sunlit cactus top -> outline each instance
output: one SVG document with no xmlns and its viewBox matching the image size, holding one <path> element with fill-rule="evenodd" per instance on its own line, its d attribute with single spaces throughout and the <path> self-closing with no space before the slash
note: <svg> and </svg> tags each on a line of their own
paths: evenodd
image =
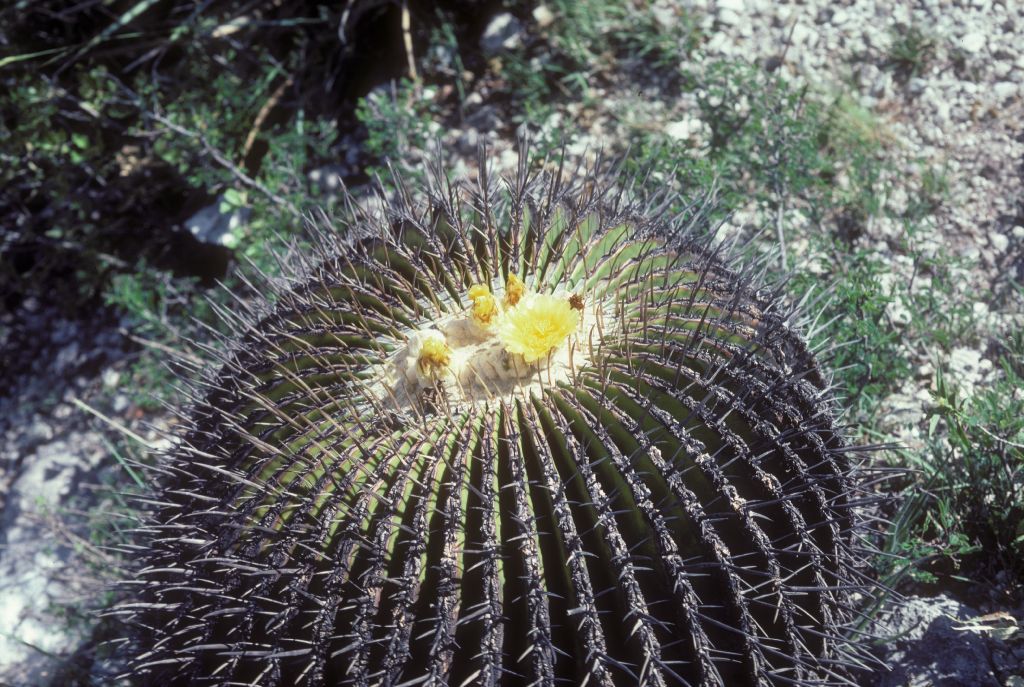
<svg viewBox="0 0 1024 687">
<path fill-rule="evenodd" d="M 858 662 L 858 648 L 847 638 L 847 595 L 863 586 L 855 564 L 857 487 L 821 375 L 778 298 L 762 289 L 750 268 L 730 268 L 697 237 L 710 229 L 704 202 L 677 205 L 672 214 L 629 202 L 606 172 L 529 174 L 525 157 L 514 179 L 498 182 L 484 172 L 476 185 L 435 182 L 421 195 L 400 191 L 380 218 L 360 217 L 336 239 L 326 238 L 310 266 L 274 294 L 269 312 L 249 317 L 226 313 L 240 335 L 199 394 L 180 445 L 162 462 L 154 510 L 144 529 L 135 592 L 122 611 L 134 625 L 132 671 L 150 683 L 294 685 L 740 685 L 844 683 Z"/>
</svg>

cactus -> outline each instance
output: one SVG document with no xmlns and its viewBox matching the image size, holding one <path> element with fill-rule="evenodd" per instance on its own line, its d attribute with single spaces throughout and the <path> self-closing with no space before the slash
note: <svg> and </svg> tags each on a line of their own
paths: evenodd
<svg viewBox="0 0 1024 687">
<path fill-rule="evenodd" d="M 138 552 L 132 597 L 119 609 L 133 628 L 131 671 L 151 684 L 300 685 L 693 685 L 844 684 L 861 659 L 851 632 L 850 594 L 866 585 L 858 568 L 860 482 L 834 418 L 829 389 L 778 294 L 764 289 L 750 267 L 731 266 L 697 237 L 710 221 L 701 202 L 670 218 L 628 201 L 598 173 L 529 175 L 523 158 L 515 179 L 499 185 L 483 171 L 476 186 L 434 183 L 419 207 L 402 188 L 382 219 L 362 218 L 344 240 L 325 239 L 315 259 L 271 298 L 265 312 L 223 312 L 240 335 L 201 388 L 176 447 L 155 467 L 160 476 Z"/>
</svg>

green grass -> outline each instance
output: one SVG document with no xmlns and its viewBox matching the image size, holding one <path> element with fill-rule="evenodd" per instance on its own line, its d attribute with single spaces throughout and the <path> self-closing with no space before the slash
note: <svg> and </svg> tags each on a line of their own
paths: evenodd
<svg viewBox="0 0 1024 687">
<path fill-rule="evenodd" d="M 994 384 L 978 391 L 973 397 L 965 398 L 952 379 L 939 370 L 935 383 L 934 402 L 928 425 L 929 452 L 922 464 L 935 484 L 936 501 L 946 510 L 959 515 L 960 525 L 969 540 L 994 559 L 987 562 L 989 574 L 1005 569 L 1019 585 L 1024 579 L 1024 336 L 1019 332 L 998 346 L 998 363 L 1002 373 Z"/>
<path fill-rule="evenodd" d="M 891 41 L 886 62 L 887 66 L 894 71 L 897 78 L 904 82 L 923 73 L 935 57 L 936 39 L 929 31 L 915 25 L 899 29 L 893 29 L 890 33 Z"/>
</svg>

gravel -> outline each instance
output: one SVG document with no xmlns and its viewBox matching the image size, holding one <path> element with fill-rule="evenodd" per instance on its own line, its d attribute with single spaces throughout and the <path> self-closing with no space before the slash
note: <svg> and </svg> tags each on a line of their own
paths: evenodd
<svg viewBox="0 0 1024 687">
<path fill-rule="evenodd" d="M 112 510 L 110 487 L 119 468 L 105 442 L 119 437 L 72 403 L 79 398 L 155 441 L 158 433 L 140 426 L 141 415 L 126 395 L 114 393 L 129 352 L 117 320 L 102 308 L 75 318 L 63 313 L 57 305 L 28 300 L 16 311 L 0 316 L 0 371 L 3 393 L 0 397 L 0 685 L 35 687 L 48 684 L 93 633 L 93 613 L 102 602 L 104 589 L 114 570 L 90 543 L 92 528 L 110 525 L 91 522 L 83 513 L 101 517 Z M 148 419 L 167 424 L 155 416 Z"/>
</svg>

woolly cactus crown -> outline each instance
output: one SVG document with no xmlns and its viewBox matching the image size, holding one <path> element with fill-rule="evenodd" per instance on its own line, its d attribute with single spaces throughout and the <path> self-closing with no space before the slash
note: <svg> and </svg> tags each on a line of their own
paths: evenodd
<svg viewBox="0 0 1024 687">
<path fill-rule="evenodd" d="M 421 205 L 403 190 L 378 221 L 364 217 L 350 241 L 325 241 L 311 268 L 276 293 L 270 314 L 237 319 L 238 342 L 198 397 L 182 441 L 161 464 L 160 492 L 143 534 L 135 595 L 121 610 L 136 627 L 132 670 L 153 684 L 364 685 L 741 685 L 842 683 L 859 652 L 846 638 L 847 594 L 862 585 L 854 566 L 856 488 L 846 447 L 834 427 L 826 386 L 785 311 L 748 271 L 734 272 L 695 237 L 708 223 L 701 202 L 670 219 L 629 203 L 598 172 L 528 176 L 525 156 L 513 181 L 497 183 L 482 170 L 477 186 L 434 183 Z"/>
</svg>

